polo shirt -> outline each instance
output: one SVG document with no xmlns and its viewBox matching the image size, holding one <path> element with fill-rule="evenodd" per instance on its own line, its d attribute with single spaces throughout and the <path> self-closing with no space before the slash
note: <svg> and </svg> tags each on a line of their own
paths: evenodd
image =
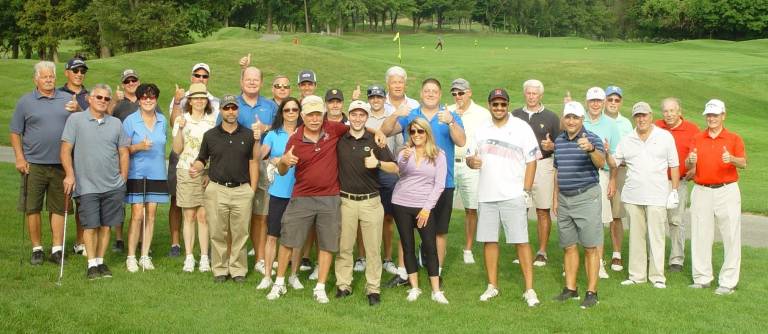
<svg viewBox="0 0 768 334">
<path fill-rule="evenodd" d="M 122 187 L 126 182 L 120 174 L 119 148 L 130 146 L 129 138 L 125 135 L 122 124 L 119 119 L 107 114 L 100 120 L 94 117 L 89 109 L 82 112 L 76 113 L 67 119 L 62 135 L 61 140 L 73 145 L 74 154 L 73 158 L 76 183 L 73 196 L 95 193 L 105 193 Z"/>
<path fill-rule="evenodd" d="M 474 150 L 478 147 L 475 143 L 475 133 L 477 129 L 491 121 L 491 116 L 489 110 L 477 104 L 473 101 L 470 101 L 470 105 L 465 112 L 460 115 L 461 120 L 465 130 L 466 142 L 463 147 L 455 147 L 455 158 L 460 159 L 464 159 L 466 155 L 467 150 Z M 456 104 L 451 105 L 447 109 L 458 114 Z"/>
<path fill-rule="evenodd" d="M 272 183 L 268 189 L 270 195 L 286 199 L 291 198 L 292 192 L 295 182 L 295 167 L 290 167 L 285 175 L 276 174 Z M 279 158 L 284 155 L 286 143 L 288 142 L 290 135 L 281 128 L 268 131 L 261 145 L 269 147 L 269 159 Z"/>
<path fill-rule="evenodd" d="M 395 157 L 405 145 L 402 133 L 399 133 L 395 135 L 387 137 L 387 146 L 390 151 Z M 366 127 L 376 129 L 380 129 L 387 117 L 391 115 L 391 112 L 387 112 L 386 108 L 380 116 L 376 116 L 373 112 L 369 113 L 368 119 L 366 123 Z M 388 173 L 379 170 L 379 182 L 382 188 L 393 189 L 398 179 L 398 174 Z"/>
<path fill-rule="evenodd" d="M 597 135 L 602 141 L 607 139 L 610 146 L 608 149 L 611 154 L 613 154 L 621 138 L 615 120 L 602 113 L 597 120 L 593 121 L 589 115 L 585 115 L 583 123 L 585 129 Z M 606 172 L 609 168 L 607 161 L 603 168 Z"/>
<path fill-rule="evenodd" d="M 634 131 L 634 127 L 631 121 L 627 118 L 620 114 L 618 114 L 616 118 L 611 117 L 604 112 L 604 115 L 614 120 L 618 131 L 620 140 Z"/>
<path fill-rule="evenodd" d="M 66 84 L 58 89 L 58 90 L 68 93 L 72 95 L 76 95 L 76 100 L 81 110 L 85 110 L 89 108 L 88 95 L 89 91 L 83 86 L 78 94 L 68 88 Z"/>
<path fill-rule="evenodd" d="M 112 116 L 116 117 L 122 121 L 120 122 L 124 122 L 127 117 L 135 112 L 139 109 L 139 102 L 138 97 L 135 103 L 127 98 L 123 98 L 122 100 L 118 101 L 114 108 L 113 107 Z"/>
<path fill-rule="evenodd" d="M 534 133 L 539 144 L 545 139 L 548 133 L 552 142 L 560 133 L 560 119 L 556 114 L 545 107 L 541 106 L 541 110 L 531 113 L 528 112 L 522 108 L 515 109 L 512 113 L 512 115 L 526 122 L 530 126 Z M 541 158 L 544 159 L 551 157 L 554 152 L 552 151 L 546 151 L 540 148 L 541 154 Z"/>
<path fill-rule="evenodd" d="M 249 163 L 253 158 L 253 147 L 255 143 L 253 136 L 253 131 L 249 128 L 238 124 L 237 128 L 231 133 L 224 130 L 221 124 L 209 130 L 204 134 L 197 160 L 204 164 L 209 161 L 209 177 L 211 181 L 222 183 L 250 183 Z"/>
<path fill-rule="evenodd" d="M 341 191 L 353 194 L 367 194 L 378 192 L 380 187 L 379 180 L 379 169 L 375 168 L 369 169 L 365 167 L 364 159 L 369 156 L 372 150 L 374 155 L 379 161 L 388 162 L 393 161 L 393 157 L 388 148 L 380 148 L 375 142 L 373 135 L 365 131 L 360 138 L 355 138 L 349 131 L 340 137 L 340 139 L 337 145 L 338 160 L 339 166 L 339 178 Z"/>
<path fill-rule="evenodd" d="M 387 95 L 384 102 L 384 108 L 387 113 L 391 115 L 393 113 L 397 110 L 397 107 L 392 104 L 390 100 L 389 94 L 387 94 Z M 409 111 L 417 108 L 420 107 L 420 103 L 416 100 L 408 97 L 404 95 L 404 102 L 408 107 Z"/>
<path fill-rule="evenodd" d="M 652 126 L 648 137 L 644 142 L 634 130 L 620 141 L 613 156 L 617 164 L 625 163 L 627 167 L 627 177 L 621 192 L 621 200 L 625 203 L 640 205 L 665 206 L 670 189 L 667 174 L 669 168 L 678 167 L 679 162 L 674 139 L 668 131 Z"/>
<path fill-rule="evenodd" d="M 582 189 L 599 183 L 598 174 L 598 169 L 594 166 L 588 153 L 580 149 L 577 142 L 585 133 L 588 139 L 595 149 L 602 152 L 606 152 L 601 138 L 589 130 L 582 128 L 576 136 L 571 140 L 568 136 L 567 131 L 564 131 L 555 139 L 554 166 L 557 170 L 557 178 L 559 189 L 568 191 Z"/>
<path fill-rule="evenodd" d="M 24 95 L 18 101 L 9 126 L 11 132 L 22 136 L 22 147 L 25 159 L 30 163 L 39 164 L 61 164 L 60 155 L 60 146 L 61 136 L 67 119 L 72 114 L 65 109 L 66 103 L 72 100 L 70 94 L 55 89 L 53 97 L 46 97 L 36 89 L 29 93 Z"/>
<path fill-rule="evenodd" d="M 247 103 L 241 95 L 236 97 L 239 109 L 238 116 L 238 122 L 242 125 L 249 128 L 258 120 L 262 124 L 271 125 L 277 112 L 277 105 L 272 100 L 259 96 L 256 104 L 252 106 Z M 221 115 L 218 116 L 217 124 L 221 123 Z"/>
<path fill-rule="evenodd" d="M 685 120 L 681 118 L 682 122 L 676 127 L 672 128 L 668 128 L 667 124 L 662 120 L 658 120 L 655 125 L 670 132 L 674 138 L 679 160 L 679 164 L 680 178 L 682 179 L 688 171 L 685 162 L 691 150 L 692 140 L 695 135 L 701 130 L 693 123 Z M 668 170 L 668 178 L 671 177 Z"/>
<path fill-rule="evenodd" d="M 167 170 L 165 162 L 165 156 L 167 125 L 165 117 L 162 113 L 156 112 L 156 122 L 152 130 L 148 129 L 145 122 L 141 116 L 141 112 L 134 112 L 127 117 L 123 122 L 123 128 L 132 145 L 141 143 L 145 138 L 149 138 L 152 142 L 151 150 L 134 152 L 130 158 L 129 172 L 128 179 L 141 179 L 145 177 L 150 180 L 167 180 Z"/>
<path fill-rule="evenodd" d="M 744 145 L 742 138 L 738 135 L 724 128 L 715 138 L 711 138 L 707 129 L 697 133 L 693 138 L 692 150 L 697 149 L 697 161 L 694 179 L 695 183 L 704 185 L 726 183 L 734 182 L 738 181 L 738 174 L 737 169 L 734 165 L 723 163 L 721 157 L 725 146 L 732 156 L 747 158 Z"/>
<path fill-rule="evenodd" d="M 342 135 L 348 131 L 349 127 L 341 123 L 333 122 L 323 122 L 318 142 L 314 142 L 304 136 L 305 125 L 299 126 L 297 130 L 289 139 L 285 146 L 285 151 L 294 146 L 293 153 L 298 158 L 298 162 L 295 166 L 296 181 L 293 190 L 292 197 L 325 196 L 331 196 L 339 194 L 337 143 Z"/>
<path fill-rule="evenodd" d="M 410 111 L 409 116 L 403 117 L 398 117 L 398 122 L 402 129 L 403 138 L 408 138 L 407 127 L 410 122 L 418 117 L 424 119 L 429 122 L 436 144 L 441 150 L 445 152 L 447 162 L 453 162 L 455 154 L 455 146 L 450 135 L 450 126 L 440 122 L 436 112 L 430 120 L 423 113 L 421 107 L 419 107 Z M 451 189 L 455 187 L 453 175 L 454 163 L 447 163 L 447 171 L 446 175 L 445 188 Z M 451 112 L 455 122 L 459 126 L 463 129 L 463 123 L 460 117 L 455 112 Z M 444 111 L 445 107 L 441 105 L 439 108 L 438 113 Z"/>
</svg>

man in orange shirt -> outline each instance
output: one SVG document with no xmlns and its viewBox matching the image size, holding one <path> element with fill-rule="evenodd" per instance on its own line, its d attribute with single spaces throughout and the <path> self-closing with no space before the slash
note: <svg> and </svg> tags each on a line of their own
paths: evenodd
<svg viewBox="0 0 768 334">
<path fill-rule="evenodd" d="M 712 267 L 712 250 L 715 224 L 719 229 L 723 239 L 724 259 L 718 278 L 719 286 L 714 293 L 720 295 L 728 295 L 733 293 L 739 279 L 741 252 L 741 198 L 738 183 L 738 169 L 746 168 L 747 161 L 743 142 L 740 136 L 725 129 L 724 122 L 726 115 L 725 105 L 721 100 L 714 99 L 707 102 L 703 114 L 706 118 L 707 129 L 694 135 L 691 150 L 686 161 L 686 167 L 690 169 L 695 168 L 694 180 L 695 184 L 691 193 L 691 247 L 693 284 L 689 287 L 698 289 L 707 288 L 714 279 Z"/>
</svg>

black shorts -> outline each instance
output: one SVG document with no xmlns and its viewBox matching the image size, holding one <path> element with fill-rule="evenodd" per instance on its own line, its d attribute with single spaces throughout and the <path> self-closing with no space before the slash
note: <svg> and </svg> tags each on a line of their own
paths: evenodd
<svg viewBox="0 0 768 334">
<path fill-rule="evenodd" d="M 381 203 L 383 207 L 385 215 L 393 216 L 393 208 L 392 199 L 394 187 L 390 188 L 385 187 L 381 187 L 379 191 L 380 193 L 380 197 Z"/>
<path fill-rule="evenodd" d="M 267 221 L 267 235 L 280 238 L 281 225 L 282 217 L 287 207 L 290 200 L 289 198 L 283 198 L 270 195 L 269 200 L 268 214 Z"/>
<path fill-rule="evenodd" d="M 85 194 L 78 197 L 78 216 L 80 221 L 80 225 L 85 229 L 92 229 L 102 227 L 113 227 L 123 224 L 125 213 L 123 204 L 123 200 L 125 196 L 125 185 L 119 188 L 105 193 L 99 193 Z"/>
<path fill-rule="evenodd" d="M 168 191 L 170 196 L 176 196 L 177 186 L 177 166 L 179 157 L 176 153 L 171 150 L 168 160 L 167 179 Z"/>
<path fill-rule="evenodd" d="M 436 224 L 437 233 L 438 235 L 447 234 L 449 230 L 449 225 L 451 217 L 453 206 L 454 188 L 445 188 L 431 212 L 431 216 L 433 216 Z"/>
</svg>

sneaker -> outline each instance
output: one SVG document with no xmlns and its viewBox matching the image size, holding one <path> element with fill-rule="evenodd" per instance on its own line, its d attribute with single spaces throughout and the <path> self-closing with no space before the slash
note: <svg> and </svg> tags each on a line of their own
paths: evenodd
<svg viewBox="0 0 768 334">
<path fill-rule="evenodd" d="M 538 267 L 542 267 L 546 266 L 548 259 L 545 254 L 537 254 L 537 255 L 533 263 L 534 266 Z"/>
<path fill-rule="evenodd" d="M 249 256 L 255 256 L 255 249 L 252 248 L 252 250 L 251 248 L 247 254 Z"/>
<path fill-rule="evenodd" d="M 687 287 L 694 289 L 706 289 L 710 288 L 710 284 L 709 283 L 705 284 L 694 283 L 690 285 Z"/>
<path fill-rule="evenodd" d="M 353 271 L 356 272 L 361 272 L 365 271 L 366 267 L 366 262 L 365 258 L 358 258 L 355 262 L 353 267 Z"/>
<path fill-rule="evenodd" d="M 115 253 L 121 253 L 123 252 L 125 248 L 124 241 L 122 240 L 116 240 L 113 246 L 112 251 Z"/>
<path fill-rule="evenodd" d="M 417 288 L 412 288 L 408 290 L 407 301 L 411 302 L 416 301 L 422 292 L 421 289 Z"/>
<path fill-rule="evenodd" d="M 264 290 L 268 288 L 272 285 L 272 281 L 270 277 L 263 277 L 259 284 L 257 285 L 256 289 L 259 290 Z"/>
<path fill-rule="evenodd" d="M 391 260 L 385 260 L 383 263 L 382 268 L 387 272 L 394 275 L 395 274 L 397 274 L 397 268 Z"/>
<path fill-rule="evenodd" d="M 41 250 L 36 250 L 34 251 L 33 251 L 31 256 L 30 263 L 32 265 L 41 265 L 44 261 L 44 252 Z"/>
<path fill-rule="evenodd" d="M 254 270 L 258 272 L 262 275 L 266 274 L 265 273 L 265 264 L 264 260 L 258 260 L 254 266 Z"/>
<path fill-rule="evenodd" d="M 48 260 L 53 263 L 59 265 L 57 264 L 61 264 L 64 260 L 63 257 L 63 253 L 62 251 L 58 251 L 56 252 L 51 254 Z"/>
<path fill-rule="evenodd" d="M 605 261 L 601 259 L 600 261 L 599 272 L 599 278 L 602 279 L 607 279 L 610 277 L 605 269 Z"/>
<path fill-rule="evenodd" d="M 442 291 L 433 291 L 431 295 L 431 299 L 436 302 L 440 304 L 449 304 L 449 302 Z"/>
<path fill-rule="evenodd" d="M 669 269 L 670 272 L 682 272 L 683 268 L 683 266 L 679 264 L 670 264 Z"/>
<path fill-rule="evenodd" d="M 487 301 L 494 297 L 495 297 L 499 294 L 499 290 L 494 286 L 492 284 L 488 284 L 487 288 L 485 291 L 479 298 L 480 301 Z"/>
<path fill-rule="evenodd" d="M 537 295 L 533 289 L 529 289 L 524 292 L 523 297 L 529 307 L 534 307 L 541 303 L 537 297 Z"/>
<path fill-rule="evenodd" d="M 179 257 L 181 254 L 181 249 L 180 245 L 172 245 L 168 254 L 169 257 Z"/>
<path fill-rule="evenodd" d="M 514 264 L 518 264 L 519 266 L 520 262 L 519 259 L 515 258 L 517 259 L 514 259 L 512 263 Z"/>
<path fill-rule="evenodd" d="M 580 306 L 581 309 L 585 309 L 590 308 L 598 304 L 599 303 L 597 293 L 595 292 L 587 291 L 585 298 L 582 302 Z"/>
<path fill-rule="evenodd" d="M 106 264 L 101 264 L 97 266 L 98 269 L 101 277 L 106 278 L 110 278 L 113 276 L 111 271 Z"/>
<path fill-rule="evenodd" d="M 646 282 L 640 282 L 629 279 L 625 280 L 620 283 L 622 286 L 628 286 L 640 284 L 645 283 Z"/>
<path fill-rule="evenodd" d="M 313 296 L 316 301 L 321 304 L 325 304 L 329 303 L 329 299 L 324 289 L 319 289 L 315 288 L 313 291 Z"/>
<path fill-rule="evenodd" d="M 300 281 L 296 275 L 290 275 L 288 279 L 288 284 L 295 290 L 300 290 L 304 288 Z"/>
<path fill-rule="evenodd" d="M 380 294 L 378 293 L 371 293 L 367 295 L 367 296 L 369 303 L 370 306 L 375 306 L 379 304 L 380 304 L 381 299 L 380 298 Z"/>
<path fill-rule="evenodd" d="M 734 289 L 722 286 L 719 286 L 715 291 L 714 293 L 717 295 L 729 295 L 734 293 L 735 292 Z"/>
<path fill-rule="evenodd" d="M 154 270 L 155 268 L 152 262 L 151 257 L 147 256 L 143 256 L 139 259 L 138 264 L 145 270 Z"/>
<path fill-rule="evenodd" d="M 235 276 L 231 278 L 234 283 L 243 284 L 244 284 L 246 280 L 245 277 L 246 276 Z"/>
<path fill-rule="evenodd" d="M 213 278 L 214 283 L 219 284 L 226 282 L 229 278 L 228 275 L 217 275 L 219 276 L 214 276 L 214 280 Z"/>
<path fill-rule="evenodd" d="M 195 260 L 193 256 L 187 256 L 185 259 L 183 266 L 183 272 L 193 272 L 194 270 L 196 261 Z"/>
<path fill-rule="evenodd" d="M 474 264 L 475 262 L 473 254 L 471 250 L 464 250 L 463 253 L 463 259 L 465 264 Z"/>
<path fill-rule="evenodd" d="M 666 286 L 665 282 L 658 281 L 653 283 L 653 287 L 659 289 L 665 289 L 666 287 Z"/>
<path fill-rule="evenodd" d="M 302 258 L 299 268 L 300 271 L 308 271 L 313 269 L 313 265 L 311 260 L 308 258 Z"/>
<path fill-rule="evenodd" d="M 563 302 L 571 299 L 576 300 L 580 299 L 579 295 L 577 290 L 571 290 L 566 287 L 565 287 L 559 295 L 554 297 L 553 300 Z"/>
<path fill-rule="evenodd" d="M 73 253 L 85 256 L 87 256 L 86 252 L 85 251 L 85 245 L 83 244 L 76 244 L 74 245 L 73 246 Z"/>
<path fill-rule="evenodd" d="M 287 293 L 287 289 L 286 289 L 285 285 L 281 285 L 275 284 L 272 287 L 271 291 L 266 295 L 267 300 L 275 300 L 279 298 L 283 295 Z"/>
<path fill-rule="evenodd" d="M 93 280 L 101 278 L 101 274 L 99 270 L 98 266 L 88 267 L 86 274 L 86 278 L 89 280 Z"/>
<path fill-rule="evenodd" d="M 611 269 L 614 271 L 622 271 L 624 267 L 623 268 L 623 263 L 622 259 L 618 258 L 612 258 L 611 263 Z"/>
<path fill-rule="evenodd" d="M 138 263 L 135 257 L 130 257 L 129 255 L 126 260 L 126 267 L 129 272 L 134 273 L 138 271 L 139 270 Z"/>
<path fill-rule="evenodd" d="M 209 258 L 207 255 L 201 255 L 199 263 L 199 271 L 202 272 L 209 272 L 211 269 Z"/>
<path fill-rule="evenodd" d="M 406 285 L 410 282 L 406 279 L 401 278 L 401 276 L 397 274 L 396 274 L 384 285 L 388 288 L 393 288 Z"/>
<path fill-rule="evenodd" d="M 317 265 L 309 276 L 308 279 L 311 280 L 317 280 L 318 278 L 319 273 L 317 272 L 319 271 Z"/>
<path fill-rule="evenodd" d="M 337 288 L 336 291 L 335 297 L 338 298 L 342 298 L 347 297 L 352 295 L 352 291 L 347 289 L 343 289 Z"/>
</svg>

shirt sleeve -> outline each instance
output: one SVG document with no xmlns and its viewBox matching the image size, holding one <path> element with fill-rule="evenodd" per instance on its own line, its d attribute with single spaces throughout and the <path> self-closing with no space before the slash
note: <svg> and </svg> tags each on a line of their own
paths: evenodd
<svg viewBox="0 0 768 334">
<path fill-rule="evenodd" d="M 665 145 L 667 149 L 667 162 L 669 168 L 679 167 L 680 163 L 675 143 L 674 138 L 670 133 L 665 130 L 661 130 L 666 132 L 665 135 Z"/>
<path fill-rule="evenodd" d="M 123 123 L 124 134 L 125 134 L 129 141 L 129 145 L 133 143 L 133 135 L 134 131 L 133 127 L 132 120 L 129 115 L 129 118 L 128 116 Z"/>
<path fill-rule="evenodd" d="M 733 156 L 741 158 L 746 158 L 746 154 L 744 142 L 740 136 L 734 134 L 735 138 L 735 140 L 733 145 L 732 152 L 731 150 Z"/>
<path fill-rule="evenodd" d="M 198 156 L 195 161 L 201 161 L 205 166 L 210 156 L 209 147 L 210 138 L 210 134 L 215 130 L 211 129 L 204 134 L 201 143 L 199 151 Z"/>
<path fill-rule="evenodd" d="M 76 132 L 74 121 L 73 122 L 74 117 L 68 117 L 63 130 L 61 138 L 61 141 L 69 143 L 73 145 L 75 145 L 76 137 Z"/>
<path fill-rule="evenodd" d="M 349 132 L 349 126 L 340 122 L 334 122 L 325 120 L 324 122 L 326 131 L 328 131 L 331 135 L 335 137 L 339 137 L 346 133 L 348 130 Z"/>
<path fill-rule="evenodd" d="M 588 137 L 591 143 L 594 146 L 595 150 L 598 150 L 604 153 L 606 152 L 606 149 L 603 142 L 599 136 L 592 134 L 594 135 L 588 135 Z M 613 145 L 618 145 L 618 142 L 615 144 Z"/>
<path fill-rule="evenodd" d="M 118 139 L 118 147 L 126 147 L 131 145 L 131 141 L 129 137 L 127 136 L 125 131 L 119 131 L 120 133 Z M 114 120 L 119 122 L 119 119 L 115 118 Z"/>
<path fill-rule="evenodd" d="M 374 153 L 376 157 L 379 161 L 390 162 L 394 161 L 393 160 L 393 156 L 391 152 L 387 146 L 386 146 L 382 148 L 377 145 L 373 144 L 374 149 Z"/>
<path fill-rule="evenodd" d="M 450 111 L 455 123 L 461 127 L 463 130 L 464 128 L 464 126 L 463 121 L 459 115 L 454 111 Z"/>
<path fill-rule="evenodd" d="M 25 102 L 24 104 L 25 97 L 22 98 L 17 104 L 10 123 L 9 127 L 11 132 L 20 135 L 24 134 L 26 122 L 25 121 L 26 116 L 25 107 Z"/>
<path fill-rule="evenodd" d="M 524 127 L 520 127 L 524 133 L 524 138 L 525 162 L 528 163 L 540 159 L 542 155 L 537 139 L 531 127 L 526 124 Z"/>
<path fill-rule="evenodd" d="M 447 171 L 446 157 L 444 153 L 441 151 L 435 161 L 434 185 L 432 190 L 426 200 L 422 208 L 430 210 L 434 208 L 445 187 L 445 183 Z"/>
<path fill-rule="evenodd" d="M 624 161 L 624 147 L 626 144 L 627 137 L 626 136 L 624 140 L 623 138 L 618 144 L 614 153 L 611 157 L 615 160 L 616 165 L 621 165 Z"/>
</svg>

